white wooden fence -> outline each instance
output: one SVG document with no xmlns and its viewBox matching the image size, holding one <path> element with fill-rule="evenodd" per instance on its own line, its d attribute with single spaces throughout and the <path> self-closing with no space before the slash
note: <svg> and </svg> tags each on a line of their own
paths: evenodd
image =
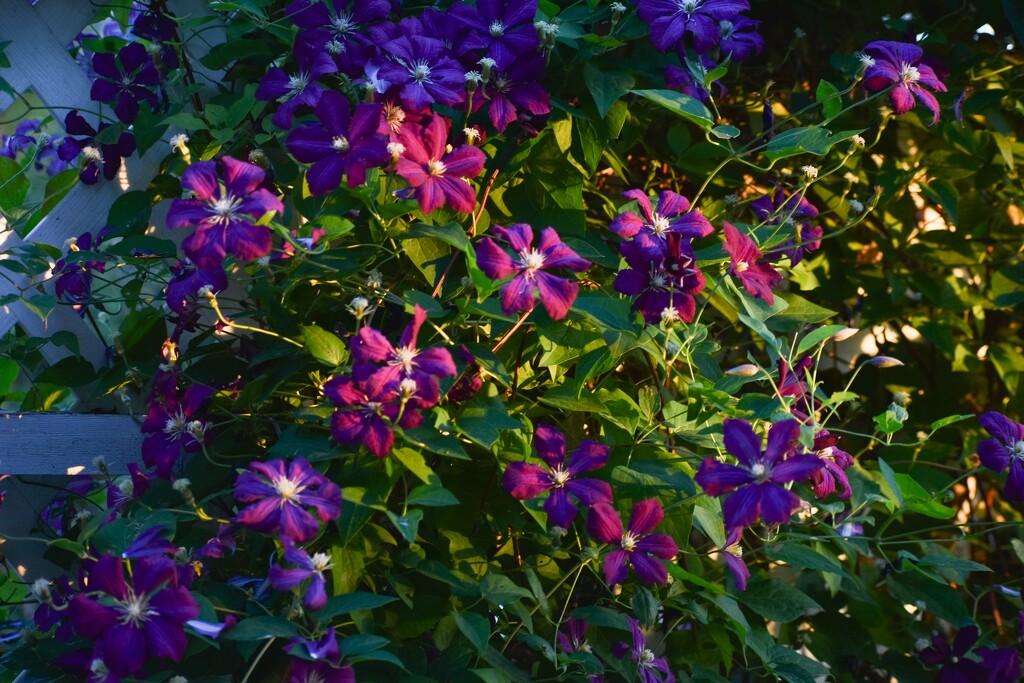
<svg viewBox="0 0 1024 683">
<path fill-rule="evenodd" d="M 128 463 L 140 460 L 142 438 L 137 423 L 131 416 L 46 413 L 27 414 L 0 413 L 0 474 L 13 475 L 0 483 L 0 489 L 6 489 L 7 499 L 0 511 L 0 537 L 27 537 L 37 525 L 40 511 L 56 493 L 51 487 L 65 482 L 68 475 L 95 472 L 93 458 L 102 455 L 113 472 L 125 472 Z M 68 108 L 95 109 L 89 97 L 91 82 L 67 50 L 68 44 L 103 11 L 99 3 L 87 0 L 43 0 L 33 7 L 27 0 L 1 0 L 0 41 L 11 41 L 5 51 L 11 65 L 0 74 L 18 92 L 33 91 L 61 122 Z M 169 151 L 159 142 L 142 157 L 127 158 L 117 178 L 92 185 L 78 184 L 23 240 L 12 230 L 0 231 L 0 254 L 32 241 L 62 247 L 70 237 L 101 227 L 114 200 L 127 190 L 145 188 L 158 171 L 158 163 Z M 106 345 L 70 306 L 58 305 L 44 320 L 19 302 L 0 307 L 0 337 L 18 326 L 31 336 L 47 338 L 60 331 L 72 332 L 78 340 L 81 357 L 101 369 L 106 363 Z M 0 548 L 9 565 L 28 579 L 51 573 L 53 569 L 41 557 L 41 544 L 8 539 Z M 213 14 L 204 0 L 170 0 L 169 7 L 180 19 Z M 19 293 L 32 282 L 24 276 L 11 281 L 0 278 L 0 296 Z M 68 349 L 47 343 L 40 350 L 47 363 L 53 364 L 71 353 Z M 205 40 L 188 43 L 193 63 L 201 71 L 197 58 L 206 52 L 195 44 L 211 41 L 211 31 L 204 31 Z M 7 110 L 16 98 L 0 92 L 0 112 Z M 43 285 L 52 294 L 52 281 Z"/>
</svg>

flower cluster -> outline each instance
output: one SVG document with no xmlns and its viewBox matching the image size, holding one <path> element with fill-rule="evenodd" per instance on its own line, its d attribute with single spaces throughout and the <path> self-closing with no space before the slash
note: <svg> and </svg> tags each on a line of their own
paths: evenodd
<svg viewBox="0 0 1024 683">
<path fill-rule="evenodd" d="M 711 223 L 697 209 L 692 209 L 687 198 L 667 189 L 660 194 L 657 206 L 653 206 L 643 190 L 630 190 L 622 193 L 628 198 L 636 201 L 640 214 L 629 211 L 621 214 L 608 226 L 614 233 L 626 240 L 618 246 L 629 267 L 619 272 L 614 283 L 616 291 L 634 297 L 633 304 L 647 323 L 693 321 L 696 310 L 694 295 L 705 288 L 705 279 L 697 264 L 692 241 L 707 236 L 714 232 Z"/>
<path fill-rule="evenodd" d="M 182 454 L 195 454 L 209 441 L 208 424 L 200 419 L 203 407 L 215 393 L 212 387 L 195 384 L 182 391 L 180 387 L 180 375 L 176 368 L 160 372 L 154 379 L 153 388 L 149 401 L 149 409 L 141 429 L 146 436 L 142 444 L 142 458 L 147 467 L 155 468 L 157 476 L 169 479 Z"/>
</svg>

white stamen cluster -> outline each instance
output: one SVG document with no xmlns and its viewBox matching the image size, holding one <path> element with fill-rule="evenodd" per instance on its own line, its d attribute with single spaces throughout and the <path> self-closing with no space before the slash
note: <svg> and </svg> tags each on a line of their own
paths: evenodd
<svg viewBox="0 0 1024 683">
<path fill-rule="evenodd" d="M 850 208 L 851 213 L 855 214 L 859 214 L 863 213 L 865 207 L 864 207 L 863 203 L 858 200 L 854 199 L 849 199 L 848 204 Z"/>
<path fill-rule="evenodd" d="M 101 152 L 97 147 L 91 146 L 86 146 L 81 151 L 81 153 L 84 157 L 87 163 L 91 161 L 94 161 L 98 163 L 103 163 L 103 158 Z"/>
<path fill-rule="evenodd" d="M 488 28 L 489 32 L 492 37 L 501 37 L 504 33 L 506 29 L 503 23 L 499 20 L 495 20 L 490 23 Z"/>
<path fill-rule="evenodd" d="M 433 176 L 440 176 L 444 175 L 447 169 L 445 163 L 441 160 L 430 160 L 427 165 L 429 174 Z"/>
<path fill-rule="evenodd" d="M 639 539 L 630 531 L 626 531 L 623 535 L 620 544 L 623 550 L 630 551 L 634 550 Z"/>
<path fill-rule="evenodd" d="M 555 485 L 557 488 L 563 487 L 566 482 L 570 480 L 571 476 L 568 471 L 559 466 L 559 467 L 552 471 L 552 478 L 554 479 Z"/>
<path fill-rule="evenodd" d="M 817 178 L 820 170 L 816 167 L 811 165 L 806 165 L 801 168 L 801 172 L 810 180 L 813 180 Z"/>
<path fill-rule="evenodd" d="M 625 13 L 627 10 L 627 6 L 620 2 L 613 2 L 610 7 L 611 11 L 615 13 Z"/>
<path fill-rule="evenodd" d="M 904 83 L 912 83 L 918 81 L 921 77 L 920 70 L 915 66 L 904 63 L 900 65 L 900 80 Z"/>
<path fill-rule="evenodd" d="M 336 136 L 332 138 L 332 149 L 339 152 L 347 152 L 350 148 L 350 144 L 346 137 L 342 136 Z"/>
<path fill-rule="evenodd" d="M 316 572 L 321 573 L 331 568 L 331 560 L 330 556 L 322 552 L 318 552 L 311 557 L 311 561 Z"/>
<path fill-rule="evenodd" d="M 681 321 L 681 319 L 677 308 L 673 307 L 665 307 L 660 314 L 661 321 L 666 327 L 671 326 Z"/>
<path fill-rule="evenodd" d="M 379 289 L 382 285 L 382 280 L 383 276 L 380 270 L 375 268 L 367 271 L 367 287 L 371 289 Z"/>
<path fill-rule="evenodd" d="M 535 249 L 523 250 L 520 254 L 522 262 L 526 269 L 526 273 L 527 277 L 532 277 L 535 271 L 543 267 L 545 259 L 542 253 Z"/>
<path fill-rule="evenodd" d="M 425 61 L 421 60 L 413 65 L 409 70 L 414 80 L 419 83 L 430 82 L 431 68 Z"/>
<path fill-rule="evenodd" d="M 148 621 L 150 617 L 157 615 L 157 612 L 148 606 L 148 600 L 146 596 L 137 596 L 132 589 L 128 589 L 128 594 L 126 599 L 122 601 L 118 600 L 115 609 L 122 614 L 117 620 L 123 625 L 130 625 L 137 627 Z"/>
<path fill-rule="evenodd" d="M 767 478 L 767 471 L 765 465 L 761 463 L 755 463 L 750 469 L 751 472 L 758 481 L 765 481 Z"/>
<path fill-rule="evenodd" d="M 295 497 L 306 487 L 299 484 L 298 482 L 287 477 L 275 478 L 272 483 L 275 490 L 282 498 L 281 506 Z"/>
<path fill-rule="evenodd" d="M 670 231 L 670 222 L 668 218 L 658 213 L 653 213 L 652 228 L 657 235 L 661 236 Z"/>
<path fill-rule="evenodd" d="M 406 150 L 405 146 L 401 143 L 397 142 L 392 142 L 387 144 L 387 151 L 393 158 L 397 158 L 404 154 Z"/>
<path fill-rule="evenodd" d="M 389 361 L 389 365 L 397 365 L 401 367 L 406 375 L 411 375 L 415 367 L 415 359 L 418 354 L 417 350 L 407 346 L 399 348 L 394 351 L 392 359 Z"/>
<path fill-rule="evenodd" d="M 351 314 L 359 321 L 368 315 L 374 310 L 369 301 L 363 297 L 354 297 L 346 307 L 346 311 Z"/>
<path fill-rule="evenodd" d="M 216 216 L 214 223 L 227 223 L 234 219 L 235 212 L 243 201 L 239 198 L 235 198 L 232 194 L 227 194 L 207 202 L 207 206 L 212 213 Z"/>
<path fill-rule="evenodd" d="M 875 63 L 875 60 L 870 56 L 865 53 L 858 53 L 856 56 L 861 67 L 865 69 L 872 67 Z"/>
</svg>

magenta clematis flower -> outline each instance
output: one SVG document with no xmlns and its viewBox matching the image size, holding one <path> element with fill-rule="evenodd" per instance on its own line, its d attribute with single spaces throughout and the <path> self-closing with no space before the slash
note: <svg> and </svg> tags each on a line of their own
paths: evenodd
<svg viewBox="0 0 1024 683">
<path fill-rule="evenodd" d="M 364 184 L 367 168 L 385 165 L 389 159 L 386 137 L 378 132 L 382 108 L 380 104 L 360 103 L 352 113 L 347 99 L 339 93 L 330 90 L 322 95 L 314 110 L 320 125 L 302 125 L 290 134 L 286 143 L 287 148 L 299 162 L 312 164 L 305 176 L 312 195 L 322 195 L 335 189 L 340 185 L 343 175 L 347 177 L 348 187 L 355 187 Z"/>
<path fill-rule="evenodd" d="M 563 319 L 567 314 L 578 293 L 579 287 L 578 283 L 554 276 L 544 270 L 552 268 L 564 268 L 578 272 L 585 272 L 592 265 L 563 243 L 555 230 L 549 226 L 542 231 L 538 248 L 533 247 L 533 231 L 530 225 L 522 223 L 503 228 L 497 225 L 493 229 L 495 234 L 508 242 L 519 258 L 512 258 L 490 238 L 483 238 L 477 252 L 478 266 L 490 279 L 503 279 L 510 276 L 515 276 L 502 287 L 502 309 L 507 314 L 530 310 L 535 305 L 534 290 L 538 290 L 541 302 L 553 320 Z"/>
<path fill-rule="evenodd" d="M 588 478 L 575 478 L 580 474 L 602 468 L 607 462 L 610 448 L 591 440 L 584 440 L 566 460 L 565 435 L 550 425 L 542 424 L 537 426 L 534 440 L 538 457 L 546 463 L 547 468 L 524 462 L 514 462 L 509 464 L 503 476 L 503 485 L 513 498 L 520 500 L 531 499 L 546 491 L 551 491 L 543 506 L 552 525 L 568 529 L 579 509 L 572 501 L 570 494 L 585 505 L 592 506 L 598 503 L 610 504 L 613 499 L 611 487 L 607 482 Z"/>
<path fill-rule="evenodd" d="M 377 330 L 367 326 L 362 328 L 352 343 L 352 353 L 355 364 L 353 375 L 357 380 L 370 379 L 385 390 L 398 390 L 402 379 L 412 379 L 417 389 L 412 394 L 432 406 L 439 398 L 439 378 L 457 376 L 457 370 L 451 355 L 447 349 L 440 347 L 421 349 L 417 348 L 417 336 L 428 315 L 424 309 L 416 304 L 413 319 L 404 330 L 397 347 L 391 344 L 384 335 Z M 377 368 L 373 363 L 384 363 L 383 367 Z"/>
<path fill-rule="evenodd" d="M 694 49 L 699 53 L 708 52 L 719 43 L 721 37 L 720 20 L 731 20 L 739 13 L 750 9 L 747 0 L 638 0 L 638 14 L 641 19 L 651 24 L 650 33 L 651 40 L 655 47 L 662 52 L 679 47 L 686 33 L 692 34 Z"/>
<path fill-rule="evenodd" d="M 447 152 L 448 122 L 443 117 L 434 115 L 426 126 L 406 121 L 401 127 L 399 138 L 405 149 L 396 166 L 397 173 L 408 181 L 424 213 L 430 213 L 446 204 L 462 213 L 471 213 L 476 205 L 476 194 L 468 179 L 476 177 L 483 170 L 487 154 L 473 145 L 463 145 Z"/>
<path fill-rule="evenodd" d="M 837 494 L 838 498 L 843 500 L 851 498 L 852 492 L 849 479 L 844 471 L 854 464 L 854 459 L 852 455 L 836 446 L 839 437 L 832 435 L 826 430 L 821 430 L 814 438 L 813 449 L 822 462 L 824 466 L 811 476 L 812 489 L 818 498 L 824 498 L 836 492 L 838 482 L 842 490 Z"/>
<path fill-rule="evenodd" d="M 982 464 L 996 473 L 1001 473 L 1009 467 L 1009 473 L 1004 493 L 1008 500 L 1024 500 L 1024 425 L 1012 421 L 1002 414 L 995 412 L 987 412 L 979 417 L 979 422 L 994 438 L 981 441 L 978 445 L 978 453 Z"/>
<path fill-rule="evenodd" d="M 142 444 L 142 457 L 146 466 L 156 468 L 156 475 L 162 478 L 169 479 L 176 464 L 183 453 L 189 454 L 198 452 L 208 438 L 208 425 L 200 419 L 202 407 L 215 393 L 213 388 L 202 385 L 193 385 L 181 392 L 178 387 L 178 372 L 159 372 L 155 379 L 148 412 L 140 430 L 147 435 Z"/>
<path fill-rule="evenodd" d="M 315 81 L 320 77 L 337 71 L 337 67 L 330 53 L 325 51 L 312 51 L 307 53 L 302 53 L 299 62 L 299 70 L 295 73 L 289 74 L 279 67 L 273 67 L 262 78 L 255 95 L 258 100 L 276 100 L 280 105 L 271 120 L 274 125 L 283 128 L 290 128 L 295 111 L 301 106 L 315 107 L 326 88 Z"/>
<path fill-rule="evenodd" d="M 201 291 L 209 291 L 217 293 L 227 288 L 228 284 L 226 273 L 220 266 L 205 268 L 198 267 L 186 258 L 171 268 L 171 278 L 166 287 L 165 295 L 168 308 L 180 315 L 184 315 L 189 309 L 193 309 Z"/>
<path fill-rule="evenodd" d="M 766 449 L 762 452 L 760 439 L 746 420 L 727 418 L 724 422 L 724 441 L 727 451 L 739 460 L 739 465 L 723 463 L 713 458 L 707 458 L 702 464 L 695 478 L 707 495 L 717 497 L 729 493 L 723 505 L 725 525 L 730 529 L 749 526 L 760 520 L 777 525 L 787 522 L 800 505 L 800 496 L 784 487 L 787 483 L 807 480 L 824 465 L 816 455 L 805 453 L 786 456 L 792 449 L 799 435 L 800 423 L 792 418 L 775 423 L 770 429 Z"/>
<path fill-rule="evenodd" d="M 199 607 L 186 588 L 179 586 L 174 562 L 164 557 L 147 557 L 134 562 L 130 583 L 125 580 L 123 560 L 105 553 L 89 571 L 88 591 L 76 595 L 68 606 L 70 622 L 80 636 L 97 641 L 95 655 L 104 662 L 109 671 L 119 677 L 134 676 L 140 673 L 149 657 L 165 658 L 176 662 L 182 660 L 187 644 L 184 623 L 199 616 Z"/>
<path fill-rule="evenodd" d="M 89 303 L 91 299 L 92 270 L 103 274 L 106 267 L 106 261 L 100 260 L 79 260 L 71 263 L 62 258 L 56 262 L 53 270 L 57 278 L 55 286 L 55 292 L 58 299 L 73 304 L 80 315 L 84 315 L 85 310 L 81 304 Z M 90 252 L 93 246 L 93 235 L 89 232 L 85 232 L 74 240 L 71 244 L 69 254 L 79 251 Z M 107 229 L 99 232 L 94 242 L 97 248 L 102 241 Z"/>
<path fill-rule="evenodd" d="M 404 107 L 414 113 L 426 113 L 434 103 L 454 108 L 465 101 L 465 69 L 449 56 L 441 40 L 421 35 L 403 35 L 384 44 L 381 51 L 390 58 L 381 63 L 375 79 L 381 80 L 398 89 L 398 95 Z"/>
<path fill-rule="evenodd" d="M 923 51 L 918 45 L 891 41 L 874 41 L 864 47 L 865 61 L 869 65 L 864 74 L 865 85 L 870 92 L 877 92 L 891 86 L 890 97 L 894 111 L 898 115 L 904 114 L 915 106 L 915 98 L 933 113 L 933 119 L 930 125 L 938 121 L 940 110 L 939 103 L 927 88 L 940 92 L 946 92 L 947 88 L 930 66 L 921 62 Z"/>
<path fill-rule="evenodd" d="M 782 277 L 771 265 L 759 261 L 763 255 L 751 237 L 742 233 L 729 223 L 724 221 L 723 226 L 726 239 L 724 249 L 731 257 L 730 274 L 737 277 L 748 293 L 763 300 L 771 306 L 774 302 L 773 288 L 781 282 Z"/>
<path fill-rule="evenodd" d="M 613 544 L 617 547 L 604 559 L 603 568 L 607 583 L 611 585 L 623 583 L 628 575 L 627 563 L 632 565 L 639 579 L 646 584 L 665 584 L 669 575 L 665 564 L 657 559 L 672 560 L 679 552 L 677 544 L 669 535 L 651 533 L 664 517 L 660 501 L 656 499 L 647 499 L 636 504 L 632 510 L 628 527 L 624 532 L 619 513 L 610 504 L 599 503 L 592 506 L 588 515 L 587 525 L 588 535 L 602 543 Z"/>
<path fill-rule="evenodd" d="M 296 567 L 286 568 L 277 563 L 271 567 L 268 578 L 275 589 L 282 591 L 288 591 L 308 580 L 308 583 L 302 591 L 303 605 L 314 610 L 322 608 L 328 602 L 324 572 L 331 568 L 331 557 L 325 553 L 319 552 L 311 556 L 304 550 L 296 546 L 285 536 L 284 559 Z"/>
<path fill-rule="evenodd" d="M 729 528 L 725 546 L 719 550 L 719 556 L 723 558 L 727 567 L 735 582 L 737 590 L 741 592 L 745 591 L 750 577 L 750 571 L 742 557 L 742 548 L 740 544 L 742 533 L 742 527 Z"/>
<path fill-rule="evenodd" d="M 539 48 L 539 39 L 534 24 L 538 4 L 536 0 L 478 0 L 475 8 L 469 7 L 459 19 L 473 30 L 480 39 L 481 46 L 486 49 L 486 56 L 495 60 L 497 67 L 503 69 L 508 67 L 527 54 Z"/>
<path fill-rule="evenodd" d="M 586 637 L 586 632 L 589 624 L 584 620 L 572 618 L 566 622 L 566 630 L 558 630 L 557 637 L 559 646 L 564 654 L 572 655 L 578 653 L 592 654 L 592 648 Z M 604 675 L 599 673 L 585 676 L 588 683 L 603 683 Z"/>
<path fill-rule="evenodd" d="M 260 187 L 264 180 L 265 171 L 258 166 L 225 156 L 221 160 L 223 171 L 222 180 L 218 175 L 216 161 L 203 161 L 191 164 L 184 172 L 181 181 L 182 187 L 194 193 L 195 199 L 174 199 L 167 215 L 168 228 L 178 228 L 196 225 L 196 230 L 182 242 L 183 250 L 195 264 L 202 268 L 218 268 L 229 253 L 241 261 L 250 261 L 270 253 L 272 246 L 272 232 L 268 227 L 254 223 L 268 213 L 281 213 L 284 208 L 282 202 L 271 192 Z"/>
<path fill-rule="evenodd" d="M 691 323 L 696 312 L 696 301 L 694 295 L 705 288 L 705 278 L 697 265 L 690 239 L 681 237 L 679 233 L 669 233 L 662 250 L 655 239 L 641 232 L 637 238 L 620 244 L 620 250 L 630 268 L 620 270 L 614 282 L 615 291 L 634 297 L 633 307 L 642 313 L 647 324 L 656 324 L 663 320 L 667 322 L 683 321 Z"/>
<path fill-rule="evenodd" d="M 624 238 L 635 238 L 639 233 L 653 238 L 653 244 L 663 246 L 670 232 L 692 240 L 710 235 L 714 229 L 710 222 L 701 212 L 691 209 L 689 199 L 670 190 L 661 191 L 656 209 L 652 205 L 650 199 L 645 191 L 638 189 L 623 191 L 623 196 L 636 201 L 640 215 L 630 211 L 618 215 L 608 227 L 611 231 Z"/>
<path fill-rule="evenodd" d="M 393 425 L 397 424 L 404 428 L 413 428 L 422 422 L 422 417 L 415 406 L 408 406 L 402 412 L 401 399 L 398 390 L 387 388 L 381 378 L 372 378 L 367 382 L 354 381 L 347 376 L 337 376 L 325 383 L 323 388 L 325 395 L 340 409 L 331 416 L 331 436 L 339 443 L 352 446 L 362 444 L 377 457 L 386 457 L 394 444 Z M 416 388 L 414 380 L 402 380 L 399 384 L 412 384 L 414 392 Z"/>
<path fill-rule="evenodd" d="M 942 683 L 975 683 L 983 681 L 990 683 L 1015 683 L 1021 679 L 1021 661 L 1019 653 L 1012 648 L 975 647 L 981 633 L 977 626 L 971 625 L 960 629 L 954 638 L 952 646 L 939 634 L 933 636 L 932 645 L 920 651 L 919 658 L 926 666 L 939 668 L 936 680 Z"/>
<path fill-rule="evenodd" d="M 238 512 L 237 522 L 267 534 L 279 531 L 297 544 L 314 539 L 319 530 L 319 523 L 306 508 L 313 507 L 321 523 L 336 520 L 340 515 L 341 493 L 339 487 L 313 468 L 305 459 L 300 457 L 290 463 L 277 459 L 266 462 L 253 462 L 239 476 L 234 487 L 234 498 L 245 503 L 253 503 Z"/>
<path fill-rule="evenodd" d="M 632 680 L 638 680 L 642 683 L 674 683 L 676 679 L 664 658 L 657 658 L 652 649 L 648 646 L 646 637 L 641 629 L 638 620 L 630 618 L 629 622 L 632 635 L 632 646 L 624 642 L 620 642 L 613 646 L 613 654 L 620 659 L 629 654 L 631 659 L 637 664 L 637 670 Z"/>
<path fill-rule="evenodd" d="M 156 112 L 160 107 L 158 98 L 150 88 L 159 86 L 160 78 L 152 58 L 141 43 L 131 43 L 120 50 L 116 56 L 111 53 L 97 53 L 93 56 L 92 65 L 97 76 L 92 85 L 90 96 L 92 100 L 100 102 L 115 102 L 114 111 L 120 121 L 126 124 L 134 122 L 139 112 L 139 100 L 147 102 L 152 112 Z"/>
<path fill-rule="evenodd" d="M 316 52 L 326 52 L 332 56 L 340 69 L 349 76 L 356 76 L 362 69 L 362 65 L 375 54 L 375 45 L 368 30 L 387 19 L 391 11 L 389 0 L 329 0 L 322 2 L 315 0 L 296 0 L 287 6 L 286 15 L 300 29 L 296 41 L 295 52 L 301 59 Z"/>
<path fill-rule="evenodd" d="M 64 138 L 57 150 L 57 154 L 60 160 L 71 163 L 81 155 L 80 179 L 86 184 L 94 184 L 98 181 L 101 170 L 106 180 L 113 180 L 121 167 L 122 159 L 128 157 L 136 151 L 135 137 L 130 132 L 122 132 L 116 143 L 97 143 L 94 137 L 108 128 L 111 124 L 100 124 L 98 130 L 89 124 L 78 112 L 73 110 L 66 115 L 64 124 L 68 137 Z"/>
</svg>

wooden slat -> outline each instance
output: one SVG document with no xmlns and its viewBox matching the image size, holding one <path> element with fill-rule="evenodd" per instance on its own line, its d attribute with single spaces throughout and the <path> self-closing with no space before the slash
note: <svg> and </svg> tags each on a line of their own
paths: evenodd
<svg viewBox="0 0 1024 683">
<path fill-rule="evenodd" d="M 122 415 L 101 415 L 50 413 L 0 413 L 0 472 L 30 475 L 66 475 L 98 472 L 92 461 L 102 455 L 112 473 L 125 473 L 129 463 L 140 461 L 143 436 L 134 417 Z"/>
</svg>

